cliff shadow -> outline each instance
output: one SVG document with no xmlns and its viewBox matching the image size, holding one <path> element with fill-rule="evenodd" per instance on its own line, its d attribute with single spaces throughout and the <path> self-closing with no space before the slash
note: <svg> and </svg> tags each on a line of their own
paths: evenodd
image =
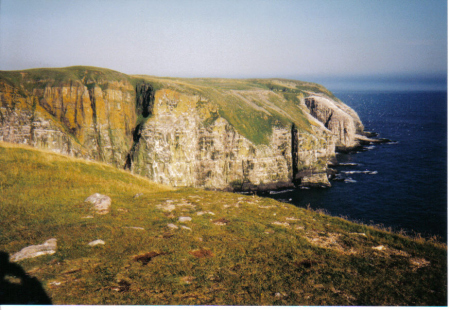
<svg viewBox="0 0 450 310">
<path fill-rule="evenodd" d="M 46 293 L 40 282 L 34 277 L 28 276 L 21 266 L 15 263 L 9 262 L 9 253 L 0 251 L 0 305 L 51 305 L 52 303 L 50 298 Z"/>
<path fill-rule="evenodd" d="M 136 114 L 138 117 L 137 123 L 135 128 L 133 131 L 133 141 L 132 146 L 129 152 L 126 156 L 126 160 L 124 166 L 124 170 L 131 170 L 131 168 L 134 157 L 135 152 L 141 138 L 141 133 L 144 125 L 148 118 L 153 115 L 154 104 L 155 98 L 155 88 L 150 84 L 146 82 L 142 81 L 137 84 L 135 89 L 136 93 Z"/>
</svg>

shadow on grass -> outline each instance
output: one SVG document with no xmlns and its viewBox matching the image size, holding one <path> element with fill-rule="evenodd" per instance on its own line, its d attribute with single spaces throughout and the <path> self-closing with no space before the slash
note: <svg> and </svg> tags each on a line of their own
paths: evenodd
<svg viewBox="0 0 450 310">
<path fill-rule="evenodd" d="M 15 263 L 10 262 L 8 253 L 0 251 L 0 304 L 21 305 L 48 305 L 52 304 L 51 300 L 43 288 L 40 282 L 34 277 L 28 276 L 21 266 Z"/>
</svg>

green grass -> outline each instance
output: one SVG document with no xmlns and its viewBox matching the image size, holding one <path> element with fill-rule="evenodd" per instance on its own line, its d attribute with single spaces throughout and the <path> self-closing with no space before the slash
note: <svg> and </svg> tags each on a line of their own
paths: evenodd
<svg viewBox="0 0 450 310">
<path fill-rule="evenodd" d="M 133 83 L 135 81 L 125 74 L 109 69 L 85 66 L 72 66 L 74 67 L 56 68 L 42 68 L 17 71 L 0 71 L 0 79 L 17 88 L 20 95 L 24 97 L 31 95 L 34 89 L 43 89 L 46 87 L 56 87 L 62 84 L 81 83 L 89 89 L 97 86 L 104 90 L 107 88 L 109 83 L 114 82 L 126 82 Z"/>
<path fill-rule="evenodd" d="M 56 68 L 45 68 L 31 69 L 19 71 L 0 71 L 0 78 L 9 82 L 13 85 L 30 84 L 34 87 L 37 85 L 47 85 L 51 86 L 58 85 L 63 82 L 75 81 L 85 79 L 86 84 L 94 82 L 100 83 L 108 81 L 115 81 L 130 80 L 130 77 L 125 74 L 109 69 L 85 66 L 72 66 L 74 67 Z"/>
<path fill-rule="evenodd" d="M 55 254 L 24 260 L 17 263 L 32 276 L 36 277 L 55 304 L 134 304 L 185 305 L 195 304 L 244 305 L 447 305 L 447 247 L 439 243 L 397 235 L 266 198 L 192 189 L 174 189 L 162 186 L 113 167 L 0 142 L 0 250 L 12 254 L 31 244 L 39 244 L 50 238 L 58 238 L 58 248 Z M 95 191 L 112 197 L 111 213 L 104 215 L 94 214 L 84 200 Z M 144 253 L 157 254 L 146 265 L 134 258 Z M 97 239 L 105 240 L 104 246 L 88 247 L 88 243 Z M 177 220 L 181 216 L 190 216 L 192 221 L 182 223 Z M 175 224 L 179 229 L 171 230 L 167 224 Z M 383 252 L 372 248 L 385 245 Z M 413 260 L 425 262 L 416 267 Z M 163 210 L 168 206 L 174 206 L 173 211 Z M 136 193 L 143 193 L 139 198 L 133 198 Z"/>
</svg>

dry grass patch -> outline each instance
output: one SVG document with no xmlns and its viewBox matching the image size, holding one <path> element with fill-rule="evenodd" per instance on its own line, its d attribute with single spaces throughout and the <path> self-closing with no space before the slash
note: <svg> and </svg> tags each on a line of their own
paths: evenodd
<svg viewBox="0 0 450 310">
<path fill-rule="evenodd" d="M 36 277 L 55 304 L 136 305 L 338 305 L 445 305 L 447 301 L 447 249 L 445 245 L 404 237 L 265 198 L 191 189 L 170 190 L 109 166 L 67 160 L 58 155 L 48 155 L 29 149 L 3 147 L 0 143 L 0 252 L 14 253 L 31 244 L 36 244 L 53 237 L 58 239 L 58 246 L 55 254 L 21 261 L 16 265 Z M 83 219 L 90 209 L 82 202 L 95 191 L 112 197 L 111 213 Z M 188 216 L 191 230 L 184 229 L 176 220 Z M 100 239 L 105 241 L 104 246 L 90 247 L 89 242 Z M 384 245 L 384 252 L 372 248 Z M 170 205 L 176 206 L 169 211 L 163 208 Z M 228 225 L 214 225 L 213 220 Z M 133 197 L 142 192 L 138 199 Z"/>
</svg>

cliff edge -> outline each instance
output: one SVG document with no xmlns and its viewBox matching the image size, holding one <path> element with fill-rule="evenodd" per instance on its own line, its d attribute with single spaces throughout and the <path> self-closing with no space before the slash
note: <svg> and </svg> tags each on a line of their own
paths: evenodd
<svg viewBox="0 0 450 310">
<path fill-rule="evenodd" d="M 118 167 L 123 167 L 159 183 L 175 186 L 182 186 L 237 190 L 267 190 L 303 185 L 329 186 L 327 172 L 328 164 L 334 161 L 336 148 L 350 149 L 359 146 L 358 135 L 363 134 L 363 126 L 357 114 L 322 86 L 313 83 L 280 79 L 185 79 L 144 76 L 131 76 L 107 69 L 88 67 L 70 67 L 57 69 L 36 69 L 20 71 L 0 71 L 0 141 L 24 144 L 78 157 L 106 162 Z"/>
</svg>

